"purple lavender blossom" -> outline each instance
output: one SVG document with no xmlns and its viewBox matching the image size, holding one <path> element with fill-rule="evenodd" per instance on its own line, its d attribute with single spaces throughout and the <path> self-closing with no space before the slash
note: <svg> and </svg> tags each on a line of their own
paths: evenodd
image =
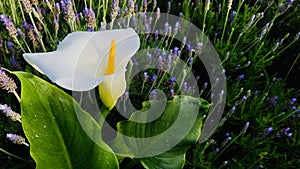
<svg viewBox="0 0 300 169">
<path fill-rule="evenodd" d="M 88 30 L 93 31 L 96 26 L 96 20 L 94 11 L 90 8 L 85 7 L 83 11 L 83 14 L 86 21 L 87 22 Z"/>
<path fill-rule="evenodd" d="M 12 19 L 7 17 L 8 16 L 6 16 L 2 14 L 0 15 L 0 19 L 3 23 L 5 27 L 9 34 L 9 36 L 14 37 L 15 37 L 19 34 L 17 34 L 17 30 L 13 22 L 12 23 Z"/>
<path fill-rule="evenodd" d="M 117 18 L 118 14 L 119 6 L 119 0 L 113 0 L 112 3 L 111 12 L 110 16 L 111 14 L 111 19 L 113 20 Z"/>
<path fill-rule="evenodd" d="M 167 9 L 167 13 L 170 13 L 171 7 L 171 3 L 172 2 L 168 1 Z"/>
<path fill-rule="evenodd" d="M 14 121 L 18 121 L 21 122 L 21 115 L 13 111 L 8 105 L 4 104 L 5 105 L 0 104 L 0 110 L 3 111 L 4 114 L 12 120 Z"/>
<path fill-rule="evenodd" d="M 0 68 L 0 88 L 1 88 L 8 91 L 9 92 L 16 92 L 14 91 L 18 88 L 17 87 L 13 79 L 7 76 L 5 72 Z"/>
<path fill-rule="evenodd" d="M 25 142 L 25 138 L 24 138 L 21 136 L 15 134 L 9 133 L 5 135 L 7 136 L 6 137 L 15 144 L 19 144 L 19 145 L 23 144 L 27 146 L 30 146 Z"/>
<path fill-rule="evenodd" d="M 62 10 L 63 10 L 64 14 L 64 19 L 68 21 L 68 20 L 73 21 L 75 20 L 75 13 L 73 9 L 73 5 L 71 0 L 61 0 L 60 2 Z"/>
<path fill-rule="evenodd" d="M 30 1 L 31 0 L 21 0 L 21 1 L 23 5 L 24 11 L 27 13 L 31 13 L 32 11 L 32 5 Z"/>
</svg>

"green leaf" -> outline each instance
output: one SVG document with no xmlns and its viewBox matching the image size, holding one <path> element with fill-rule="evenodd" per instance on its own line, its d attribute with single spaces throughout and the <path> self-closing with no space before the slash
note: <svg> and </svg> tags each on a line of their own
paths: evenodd
<svg viewBox="0 0 300 169">
<path fill-rule="evenodd" d="M 168 101 L 165 107 L 161 102 L 153 101 L 144 102 L 143 105 L 144 108 L 140 111 L 133 113 L 130 119 L 126 121 L 119 122 L 117 126 L 119 132 L 116 138 L 110 143 L 109 143 L 112 148 L 117 154 L 134 158 L 139 158 L 139 159 L 145 168 L 156 169 L 171 169 L 182 168 L 184 164 L 186 151 L 190 145 L 195 144 L 200 137 L 203 117 L 204 113 L 206 113 L 210 105 L 204 100 L 195 98 L 188 96 L 176 96 L 172 101 Z M 159 117 L 151 122 L 146 122 L 154 116 L 157 117 L 158 111 L 163 109 L 163 111 Z"/>
<path fill-rule="evenodd" d="M 26 136 L 30 144 L 30 151 L 31 155 L 36 162 L 36 169 L 80 169 L 87 168 L 91 169 L 110 168 L 119 168 L 116 156 L 114 154 L 111 150 L 100 138 L 100 133 L 101 129 L 93 118 L 88 113 L 81 109 L 78 103 L 70 96 L 55 86 L 31 74 L 24 72 L 12 72 L 20 79 L 22 87 L 21 96 L 21 105 L 22 125 Z M 85 131 L 90 132 L 94 132 L 97 137 L 92 139 L 98 139 L 97 144 L 90 139 Z M 81 119 L 79 123 L 78 117 Z"/>
</svg>

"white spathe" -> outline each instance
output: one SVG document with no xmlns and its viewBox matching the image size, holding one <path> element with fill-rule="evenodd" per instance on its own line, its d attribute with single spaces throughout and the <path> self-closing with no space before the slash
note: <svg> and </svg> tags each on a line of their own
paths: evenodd
<svg viewBox="0 0 300 169">
<path fill-rule="evenodd" d="M 46 74 L 50 80 L 62 87 L 70 90 L 79 91 L 86 91 L 95 87 L 108 78 L 111 77 L 119 76 L 126 71 L 125 68 L 130 59 L 139 48 L 140 42 L 138 34 L 133 29 L 129 28 L 127 29 L 120 29 L 103 31 L 93 32 L 75 32 L 68 34 L 62 42 L 58 46 L 57 50 L 53 52 L 43 53 L 27 53 L 23 54 L 24 59 L 37 70 L 41 73 Z M 112 40 L 116 40 L 115 71 L 115 73 L 107 76 L 106 73 L 109 53 Z"/>
<path fill-rule="evenodd" d="M 140 40 L 138 34 L 133 29 L 129 28 L 127 29 L 119 29 L 94 32 L 73 32 L 67 35 L 64 40 L 60 42 L 56 51 L 45 53 L 27 53 L 23 54 L 24 59 L 37 70 L 41 73 L 46 74 L 51 81 L 66 89 L 76 91 L 86 91 L 94 88 L 99 85 L 99 92 L 104 96 L 100 96 L 105 105 L 110 109 L 113 101 L 113 107 L 116 102 L 118 97 L 119 97 L 125 92 L 126 84 L 125 76 L 126 66 L 131 58 L 139 48 L 140 44 Z M 114 65 L 114 74 L 106 75 L 107 68 L 110 49 L 112 40 L 116 40 L 116 49 Z M 104 101 L 108 99 L 110 101 Z"/>
</svg>

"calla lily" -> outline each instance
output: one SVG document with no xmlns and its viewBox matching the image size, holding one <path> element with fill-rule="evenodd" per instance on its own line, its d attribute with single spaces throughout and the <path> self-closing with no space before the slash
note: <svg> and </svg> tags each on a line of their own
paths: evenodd
<svg viewBox="0 0 300 169">
<path fill-rule="evenodd" d="M 75 32 L 68 34 L 62 42 L 60 42 L 56 51 L 45 53 L 27 53 L 23 54 L 24 59 L 37 70 L 41 73 L 46 74 L 51 81 L 66 89 L 76 91 L 86 91 L 94 88 L 99 85 L 99 91 L 102 102 L 110 109 L 114 106 L 118 98 L 125 92 L 126 84 L 125 76 L 126 66 L 130 59 L 139 48 L 140 42 L 138 35 L 132 28 L 93 32 Z"/>
</svg>

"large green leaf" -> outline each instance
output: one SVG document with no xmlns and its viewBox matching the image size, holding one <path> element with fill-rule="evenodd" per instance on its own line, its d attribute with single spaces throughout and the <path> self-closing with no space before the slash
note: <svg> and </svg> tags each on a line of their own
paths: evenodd
<svg viewBox="0 0 300 169">
<path fill-rule="evenodd" d="M 36 163 L 36 169 L 82 169 L 87 168 L 91 169 L 114 168 L 118 168 L 117 158 L 108 146 L 100 140 L 100 128 L 96 122 L 88 113 L 81 109 L 78 103 L 70 96 L 62 91 L 62 90 L 31 74 L 23 72 L 13 72 L 20 80 L 22 85 L 21 100 L 21 105 L 22 125 L 26 136 L 30 144 L 30 152 Z M 95 133 L 91 135 L 99 135 L 97 144 L 90 139 L 85 131 Z M 76 116 L 75 110 L 78 112 Z"/>
<path fill-rule="evenodd" d="M 145 168 L 154 169 L 174 169 L 183 167 L 185 159 L 185 154 L 189 146 L 196 143 L 200 136 L 201 132 L 202 122 L 204 113 L 206 113 L 210 105 L 204 100 L 195 98 L 188 96 L 176 96 L 172 101 L 168 101 L 163 112 L 156 120 L 147 123 L 143 123 L 154 116 L 157 117 L 157 111 L 162 109 L 163 104 L 159 102 L 155 101 L 144 102 L 142 110 L 134 113 L 128 121 L 119 122 L 117 127 L 119 132 L 116 138 L 110 143 L 109 143 L 113 150 L 120 155 L 139 159 Z M 154 154 L 160 152 L 161 150 L 162 152 L 158 154 Z"/>
</svg>

